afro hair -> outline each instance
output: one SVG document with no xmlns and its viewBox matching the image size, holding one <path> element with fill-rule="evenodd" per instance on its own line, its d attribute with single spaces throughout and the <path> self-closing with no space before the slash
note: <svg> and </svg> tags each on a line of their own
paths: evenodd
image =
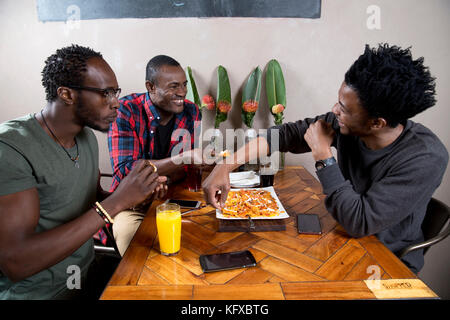
<svg viewBox="0 0 450 320">
<path fill-rule="evenodd" d="M 389 126 L 394 127 L 421 112 L 435 105 L 435 79 L 431 76 L 428 68 L 423 65 L 424 57 L 414 60 L 411 55 L 410 48 L 404 49 L 386 44 L 381 44 L 376 48 L 370 48 L 367 44 L 364 52 L 353 64 L 345 74 L 345 83 L 356 91 L 362 106 L 367 110 L 370 117 L 375 118 L 379 117 L 384 118 Z"/>
</svg>

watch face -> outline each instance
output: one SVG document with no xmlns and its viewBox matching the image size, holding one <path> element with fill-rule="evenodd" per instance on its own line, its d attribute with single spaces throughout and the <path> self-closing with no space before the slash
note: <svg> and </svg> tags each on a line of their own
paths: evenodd
<svg viewBox="0 0 450 320">
<path fill-rule="evenodd" d="M 317 161 L 315 164 L 316 171 L 317 170 L 319 170 L 325 167 L 324 163 L 321 161 Z"/>
</svg>

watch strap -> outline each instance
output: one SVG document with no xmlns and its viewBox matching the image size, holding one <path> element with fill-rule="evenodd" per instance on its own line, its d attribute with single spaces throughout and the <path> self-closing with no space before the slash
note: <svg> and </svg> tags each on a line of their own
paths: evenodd
<svg viewBox="0 0 450 320">
<path fill-rule="evenodd" d="M 333 155 L 332 157 L 322 160 L 317 160 L 315 166 L 317 170 L 320 170 L 328 166 L 330 166 L 338 162 L 336 160 Z"/>
</svg>

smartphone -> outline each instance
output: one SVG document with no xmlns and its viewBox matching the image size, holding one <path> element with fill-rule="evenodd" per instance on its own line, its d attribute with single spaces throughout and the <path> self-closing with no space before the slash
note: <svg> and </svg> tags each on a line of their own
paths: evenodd
<svg viewBox="0 0 450 320">
<path fill-rule="evenodd" d="M 177 204 L 181 207 L 184 208 L 190 208 L 195 209 L 200 207 L 201 203 L 200 201 L 190 200 L 171 199 L 170 199 L 165 202 L 166 203 L 172 203 Z"/>
<path fill-rule="evenodd" d="M 199 259 L 203 272 L 210 272 L 249 267 L 256 266 L 256 262 L 253 256 L 250 251 L 246 250 L 245 251 L 233 252 L 217 254 L 207 255 L 201 255 Z"/>
<path fill-rule="evenodd" d="M 299 233 L 304 234 L 322 234 L 321 226 L 319 218 L 317 214 L 298 214 L 297 217 L 297 228 Z"/>
</svg>

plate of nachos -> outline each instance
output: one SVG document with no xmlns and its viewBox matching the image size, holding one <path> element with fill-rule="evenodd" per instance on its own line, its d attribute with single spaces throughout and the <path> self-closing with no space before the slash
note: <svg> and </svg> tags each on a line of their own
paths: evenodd
<svg viewBox="0 0 450 320">
<path fill-rule="evenodd" d="M 273 187 L 268 187 L 264 188 L 238 189 L 231 189 L 228 194 L 224 209 L 220 210 L 216 210 L 216 217 L 219 219 L 226 219 L 230 220 L 241 219 L 248 219 L 249 217 L 252 219 L 284 219 L 289 217 L 289 216 L 278 198 Z"/>
</svg>

